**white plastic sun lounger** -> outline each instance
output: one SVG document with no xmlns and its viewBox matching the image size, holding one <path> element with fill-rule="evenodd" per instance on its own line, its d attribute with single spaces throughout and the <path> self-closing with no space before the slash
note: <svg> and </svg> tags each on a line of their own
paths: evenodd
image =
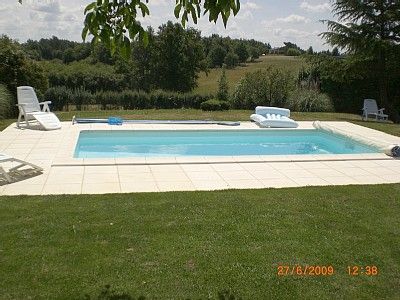
<svg viewBox="0 0 400 300">
<path fill-rule="evenodd" d="M 9 169 L 9 172 L 15 172 L 22 171 L 19 169 L 26 166 L 30 166 L 32 169 L 30 170 L 34 173 L 35 172 L 39 172 L 43 171 L 43 169 L 35 165 L 19 159 L 3 154 L 0 153 L 0 164 L 7 162 L 15 162 L 19 163 L 18 165 Z M 9 174 L 9 173 L 6 172 L 2 166 L 0 166 L 0 175 L 2 175 L 11 184 L 12 180 Z"/>
<path fill-rule="evenodd" d="M 388 115 L 383 113 L 383 110 L 384 112 L 385 108 L 378 109 L 377 103 L 376 100 L 372 99 L 364 99 L 364 103 L 362 111 L 363 111 L 362 119 L 364 120 L 368 120 L 368 116 L 374 116 L 376 120 L 383 119 L 383 120 L 387 120 L 388 119 Z"/>
<path fill-rule="evenodd" d="M 257 106 L 255 110 L 255 114 L 250 115 L 250 119 L 255 122 L 261 127 L 278 128 L 298 128 L 298 123 L 294 121 L 294 120 L 290 118 L 290 110 L 282 108 L 275 107 L 271 107 Z"/>
<path fill-rule="evenodd" d="M 48 101 L 39 103 L 38 99 L 35 92 L 33 88 L 28 86 L 21 86 L 17 88 L 17 94 L 18 102 L 19 114 L 17 122 L 17 126 L 19 129 L 22 118 L 23 118 L 25 122 L 27 127 L 30 127 L 30 121 L 35 120 L 46 130 L 53 130 L 61 128 L 61 124 L 59 120 L 55 114 L 50 112 L 49 105 L 52 102 Z M 41 104 L 43 107 L 41 110 Z"/>
</svg>

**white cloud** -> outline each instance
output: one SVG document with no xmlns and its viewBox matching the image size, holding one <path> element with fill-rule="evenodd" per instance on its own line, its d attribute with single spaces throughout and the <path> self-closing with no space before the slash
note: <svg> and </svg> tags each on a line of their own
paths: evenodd
<svg viewBox="0 0 400 300">
<path fill-rule="evenodd" d="M 50 1 L 42 1 L 32 2 L 31 8 L 34 10 L 41 12 L 55 14 L 60 14 L 61 12 L 61 8 L 60 4 L 58 0 L 54 0 Z"/>
<path fill-rule="evenodd" d="M 150 1 L 148 5 L 151 6 L 162 6 L 164 7 L 169 5 L 167 4 L 171 3 L 167 1 L 169 0 L 153 0 L 151 1 Z"/>
<path fill-rule="evenodd" d="M 310 22 L 310 19 L 306 18 L 306 17 L 294 14 L 293 14 L 283 18 L 278 18 L 274 21 L 276 22 L 283 23 L 289 23 L 293 24 L 306 23 Z"/>
<path fill-rule="evenodd" d="M 257 3 L 250 1 L 248 1 L 242 4 L 241 5 L 241 10 L 255 10 L 260 9 L 260 7 Z"/>
<path fill-rule="evenodd" d="M 326 12 L 331 10 L 331 8 L 330 4 L 326 2 L 326 3 L 317 4 L 313 5 L 307 2 L 308 1 L 303 1 L 300 6 L 300 8 L 305 10 L 309 12 L 318 12 L 318 13 L 322 12 Z"/>
<path fill-rule="evenodd" d="M 296 29 L 292 28 L 282 29 L 284 28 L 277 28 L 273 30 L 273 34 L 276 36 L 282 37 L 293 40 L 297 40 L 300 38 L 307 38 L 315 35 L 315 33 Z"/>
<path fill-rule="evenodd" d="M 253 13 L 249 10 L 245 10 L 247 11 L 243 11 L 239 12 L 239 13 L 236 17 L 237 19 L 244 20 L 249 19 L 253 19 L 254 17 Z"/>
</svg>

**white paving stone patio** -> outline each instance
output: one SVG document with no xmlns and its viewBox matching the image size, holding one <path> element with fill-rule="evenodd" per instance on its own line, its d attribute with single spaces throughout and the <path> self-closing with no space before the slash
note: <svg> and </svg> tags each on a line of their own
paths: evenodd
<svg viewBox="0 0 400 300">
<path fill-rule="evenodd" d="M 163 130 L 210 129 L 229 130 L 233 128 L 216 125 L 148 125 L 141 124 L 117 126 L 103 124 L 77 124 L 73 125 L 69 122 L 63 122 L 61 131 L 45 131 L 26 129 L 18 129 L 14 123 L 0 133 L 0 152 L 40 165 L 44 170 L 42 174 L 8 184 L 4 181 L 0 182 L 0 195 L 88 194 L 179 191 L 262 188 L 363 184 L 400 183 L 400 161 L 389 157 L 382 153 L 366 154 L 336 155 L 241 156 L 219 157 L 185 157 L 163 158 L 143 157 L 135 158 L 85 159 L 72 158 L 78 136 L 81 130 Z M 345 122 L 325 122 L 328 124 L 347 133 L 370 139 L 376 142 L 391 144 L 400 144 L 400 138 L 364 127 Z M 259 129 L 254 123 L 244 122 L 237 129 Z M 300 129 L 312 129 L 312 122 L 300 122 Z"/>
</svg>

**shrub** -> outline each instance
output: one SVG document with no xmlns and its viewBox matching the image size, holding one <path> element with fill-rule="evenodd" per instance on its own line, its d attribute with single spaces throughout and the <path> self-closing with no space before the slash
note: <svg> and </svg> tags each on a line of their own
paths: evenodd
<svg viewBox="0 0 400 300">
<path fill-rule="evenodd" d="M 12 94 L 7 88 L 6 85 L 0 84 L 0 119 L 5 119 L 12 116 L 13 110 L 12 111 L 12 106 L 15 102 L 15 100 Z"/>
<path fill-rule="evenodd" d="M 54 61 L 41 63 L 46 68 L 50 87 L 60 86 L 64 86 L 70 89 L 81 88 L 93 93 L 104 90 L 117 91 L 121 91 L 127 87 L 127 82 L 122 74 L 116 74 L 113 67 L 111 66 L 100 63 L 93 65 L 83 61 L 75 62 L 66 65 L 56 61 Z"/>
<path fill-rule="evenodd" d="M 233 52 L 231 51 L 226 54 L 224 61 L 224 63 L 228 69 L 230 69 L 234 68 L 238 65 L 239 61 L 239 56 Z"/>
<path fill-rule="evenodd" d="M 290 48 L 288 49 L 287 50 L 286 55 L 289 56 L 297 56 L 301 55 L 301 54 L 300 50 L 294 48 Z"/>
<path fill-rule="evenodd" d="M 52 105 L 52 109 L 62 111 L 66 106 L 67 110 L 72 101 L 73 95 L 72 91 L 66 88 L 67 87 L 59 86 L 61 87 L 57 87 L 49 88 L 44 94 L 44 100 L 46 101 L 50 101 L 52 102 L 51 107 Z"/>
<path fill-rule="evenodd" d="M 75 105 L 77 110 L 81 110 L 82 109 L 82 105 L 87 105 L 92 104 L 92 99 L 93 97 L 91 93 L 82 88 L 79 88 L 75 89 L 72 95 L 72 104 L 74 104 Z"/>
<path fill-rule="evenodd" d="M 229 93 L 228 89 L 229 89 L 226 76 L 226 72 L 225 67 L 223 67 L 222 72 L 220 78 L 218 82 L 219 85 L 218 86 L 217 99 L 223 101 L 228 101 Z"/>
<path fill-rule="evenodd" d="M 202 102 L 200 106 L 203 111 L 218 111 L 229 110 L 230 106 L 228 102 L 227 101 L 223 101 L 212 99 Z"/>
<path fill-rule="evenodd" d="M 200 108 L 201 103 L 212 98 L 212 95 L 200 95 L 189 93 L 182 93 L 159 91 L 148 93 L 141 91 L 128 90 L 118 91 L 100 91 L 93 93 L 81 88 L 75 89 L 70 89 L 63 87 L 55 87 L 47 90 L 45 97 L 45 101 L 52 101 L 54 110 L 61 110 L 66 107 L 68 109 L 69 104 L 75 105 L 78 110 L 81 110 L 84 106 L 92 104 L 101 106 L 101 109 L 119 108 L 128 109 L 141 109 L 158 108 L 162 109 L 175 108 Z"/>
<path fill-rule="evenodd" d="M 232 103 L 234 108 L 243 109 L 254 109 L 257 105 L 276 106 L 284 106 L 289 95 L 294 86 L 295 81 L 289 72 L 279 69 L 270 67 L 265 70 L 259 70 L 252 73 L 248 73 L 241 79 L 236 87 L 232 97 Z"/>
<path fill-rule="evenodd" d="M 335 111 L 331 100 L 327 94 L 321 93 L 316 90 L 298 89 L 290 94 L 287 104 L 288 108 L 294 111 L 305 112 L 328 112 Z"/>
</svg>

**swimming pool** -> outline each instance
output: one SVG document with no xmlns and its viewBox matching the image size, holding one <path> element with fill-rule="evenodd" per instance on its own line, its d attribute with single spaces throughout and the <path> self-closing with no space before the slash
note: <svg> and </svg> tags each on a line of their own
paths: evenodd
<svg viewBox="0 0 400 300">
<path fill-rule="evenodd" d="M 168 157 L 191 156 L 232 156 L 255 155 L 287 155 L 310 154 L 344 154 L 377 153 L 378 149 L 355 141 L 340 135 L 336 135 L 318 130 L 160 130 L 87 130 L 81 131 L 74 153 L 74 158 L 103 158 L 126 157 Z"/>
</svg>

